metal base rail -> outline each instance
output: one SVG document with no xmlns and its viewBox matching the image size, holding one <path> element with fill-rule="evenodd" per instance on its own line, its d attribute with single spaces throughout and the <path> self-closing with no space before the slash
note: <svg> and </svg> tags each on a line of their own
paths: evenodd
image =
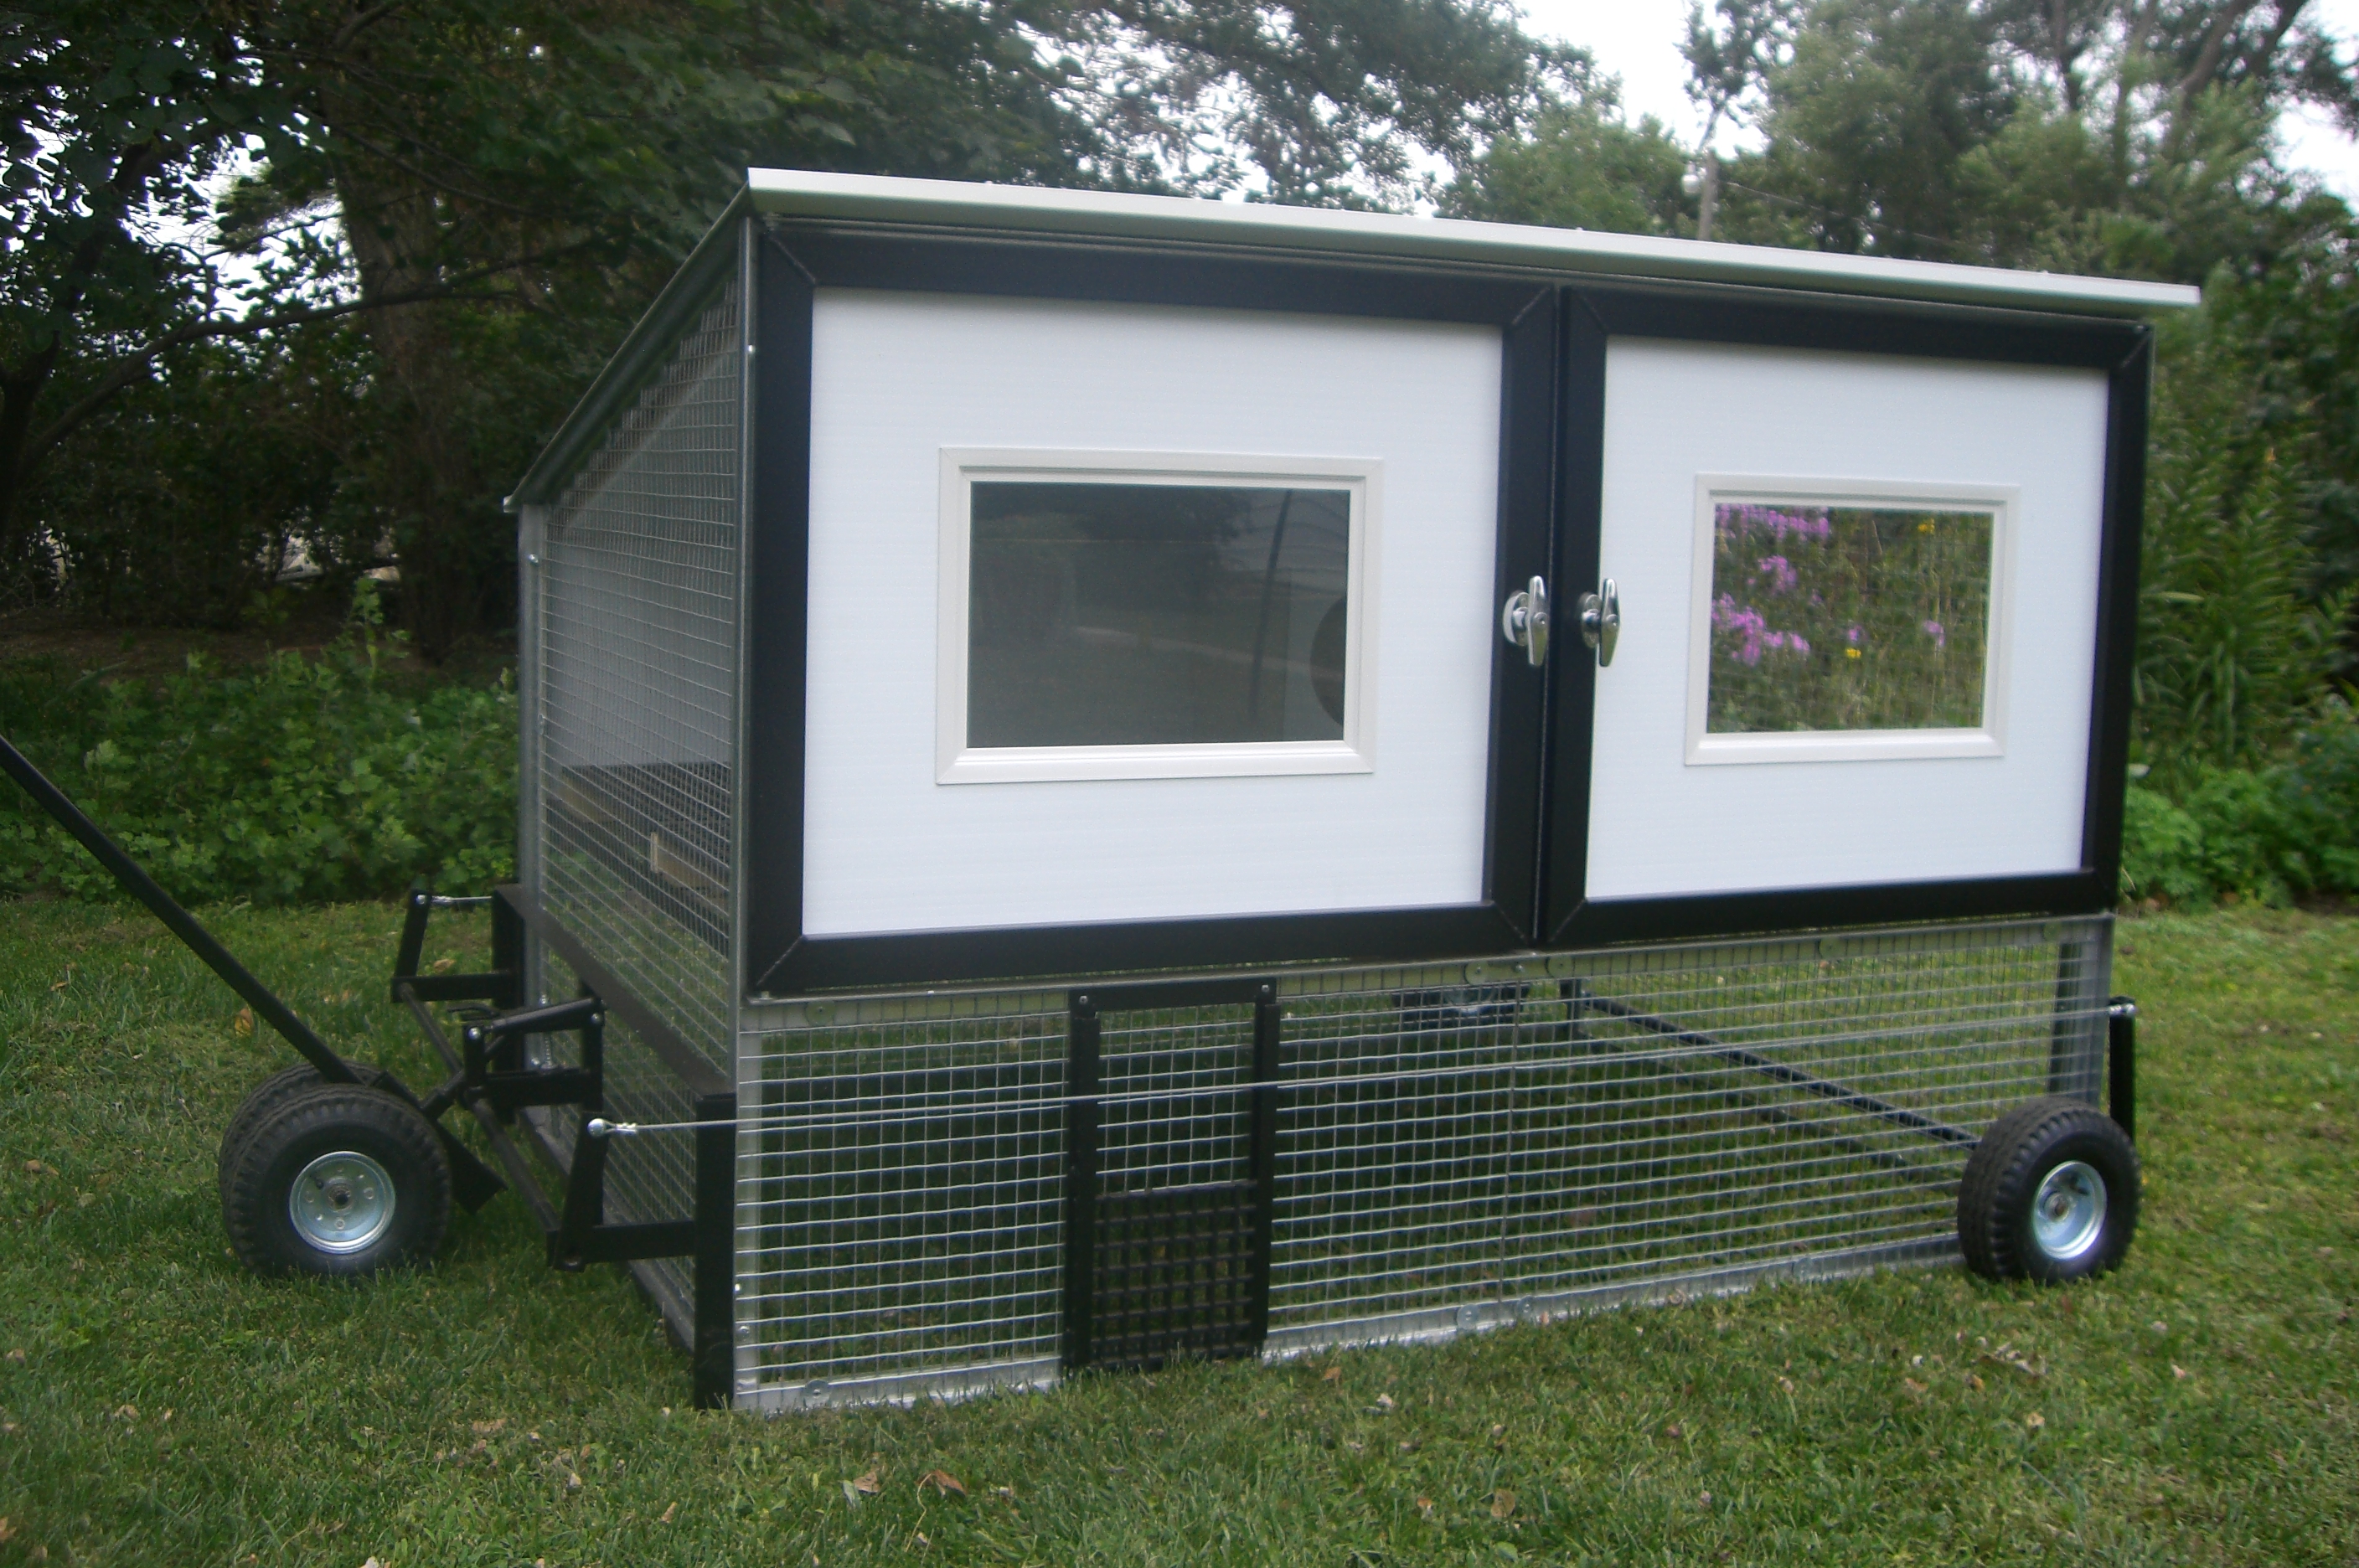
<svg viewBox="0 0 2359 1568">
<path fill-rule="evenodd" d="M 700 1119 L 734 1118 L 734 1086 L 627 994 L 517 887 L 506 886 L 485 898 L 443 898 L 418 887 L 409 896 L 389 994 L 412 1015 L 450 1076 L 422 1098 L 388 1073 L 358 1066 L 331 1047 L 10 742 L 0 735 L 0 767 L 328 1083 L 369 1086 L 391 1093 L 418 1109 L 434 1128 L 451 1167 L 453 1199 L 473 1213 L 506 1188 L 515 1190 L 545 1234 L 551 1267 L 575 1271 L 592 1262 L 693 1257 L 697 1303 L 691 1356 L 696 1403 L 723 1408 L 732 1392 L 731 1262 L 734 1138 L 699 1134 L 695 1214 L 686 1220 L 614 1224 L 604 1218 L 605 1142 L 583 1131 L 567 1162 L 534 1127 L 535 1140 L 566 1175 L 561 1201 L 552 1201 L 508 1131 L 521 1107 L 579 1105 L 586 1121 L 603 1108 L 603 1024 L 609 1009 L 624 1018 L 691 1090 Z M 493 917 L 494 967 L 486 973 L 419 974 L 428 920 L 434 909 L 487 906 Z M 560 953 L 582 982 L 582 996 L 555 1006 L 521 1006 L 527 931 Z M 582 1038 L 581 1066 L 529 1066 L 523 1047 L 531 1036 L 571 1032 Z M 440 1118 L 456 1105 L 472 1114 L 501 1171 L 495 1174 Z M 451 1004 L 462 1027 L 455 1045 L 431 1010 L 432 1003 Z"/>
</svg>

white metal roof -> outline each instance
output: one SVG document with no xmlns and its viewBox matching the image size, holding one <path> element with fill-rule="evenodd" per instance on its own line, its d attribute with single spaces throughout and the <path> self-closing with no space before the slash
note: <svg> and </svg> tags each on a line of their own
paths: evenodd
<svg viewBox="0 0 2359 1568">
<path fill-rule="evenodd" d="M 748 171 L 748 194 L 756 212 L 849 221 L 1024 231 L 1053 235 L 1190 242 L 1539 268 L 1560 273 L 1736 283 L 1817 291 L 2105 315 L 2144 315 L 2196 306 L 2201 291 L 2190 286 L 1510 224 L 1146 195 L 759 169 Z"/>
</svg>

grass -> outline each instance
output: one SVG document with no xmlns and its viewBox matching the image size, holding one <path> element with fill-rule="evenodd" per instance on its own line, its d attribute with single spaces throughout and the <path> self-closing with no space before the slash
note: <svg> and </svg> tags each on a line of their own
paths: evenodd
<svg viewBox="0 0 2359 1568">
<path fill-rule="evenodd" d="M 1904 1273 L 1507 1331 L 1470 1343 L 1083 1379 L 1050 1394 L 773 1421 L 689 1410 L 686 1361 L 618 1270 L 555 1275 L 513 1199 L 459 1223 L 440 1268 L 359 1287 L 255 1281 L 228 1259 L 212 1196 L 212 1141 L 242 1092 L 288 1053 L 239 1026 L 236 1003 L 142 914 L 68 903 L 0 902 L 0 1563 L 532 1564 L 973 1563 L 2359 1563 L 2359 1335 L 2351 1320 L 2359 1288 L 2359 920 L 2245 910 L 2125 923 L 2118 981 L 2143 1000 L 2147 1223 L 2125 1269 L 2071 1291 L 1988 1286 L 1954 1270 Z M 298 911 L 212 910 L 223 937 L 334 1039 L 425 1080 L 419 1049 L 381 997 L 397 914 L 364 905 Z M 482 929 L 455 921 L 428 957 L 481 958 Z M 958 1478 L 964 1497 L 919 1485 L 934 1471 Z"/>
</svg>

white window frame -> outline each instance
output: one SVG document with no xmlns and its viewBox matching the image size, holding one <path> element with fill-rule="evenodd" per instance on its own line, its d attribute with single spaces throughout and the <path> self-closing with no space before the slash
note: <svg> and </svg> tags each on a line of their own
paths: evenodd
<svg viewBox="0 0 2359 1568">
<path fill-rule="evenodd" d="M 954 784 L 1364 773 L 1375 771 L 1376 609 L 1383 466 L 1380 460 L 1255 454 L 949 447 L 941 448 L 937 631 L 937 783 Z M 966 744 L 973 485 L 977 480 L 1185 485 L 1248 485 L 1344 489 L 1350 494 L 1345 583 L 1346 621 L 1342 737 L 1337 740 L 973 748 Z"/>
<path fill-rule="evenodd" d="M 1696 477 L 1685 762 L 1694 766 L 1998 757 L 2004 754 L 2020 487 L 1973 484 L 1704 474 Z M 1979 727 L 1712 734 L 1707 732 L 1716 508 L 1725 504 L 1748 504 L 1986 512 L 1993 517 L 1992 559 L 1984 646 L 1983 722 Z"/>
</svg>

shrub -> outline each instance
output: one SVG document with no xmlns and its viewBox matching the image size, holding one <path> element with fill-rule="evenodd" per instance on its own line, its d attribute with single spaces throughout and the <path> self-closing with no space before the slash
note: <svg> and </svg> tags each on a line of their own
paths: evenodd
<svg viewBox="0 0 2359 1568">
<path fill-rule="evenodd" d="M 2123 880 L 2125 897 L 2201 905 L 2225 893 L 2281 905 L 2302 894 L 2359 895 L 2359 718 L 2341 701 L 2330 701 L 2296 740 L 2288 760 L 2262 768 L 2199 768 L 2186 772 L 2175 800 L 2157 788 L 2132 784 L 2126 800 Z"/>
<path fill-rule="evenodd" d="M 283 652 L 252 673 L 216 675 L 193 657 L 187 672 L 152 687 L 70 675 L 53 663 L 0 672 L 0 729 L 175 896 L 190 903 L 239 898 L 277 904 L 392 894 L 420 875 L 451 887 L 478 890 L 513 875 L 517 710 L 512 683 L 397 689 L 378 677 L 369 627 L 311 659 Z M 0 799 L 0 894 L 53 890 L 94 899 L 116 896 L 113 879 L 27 797 L 11 786 Z"/>
</svg>

